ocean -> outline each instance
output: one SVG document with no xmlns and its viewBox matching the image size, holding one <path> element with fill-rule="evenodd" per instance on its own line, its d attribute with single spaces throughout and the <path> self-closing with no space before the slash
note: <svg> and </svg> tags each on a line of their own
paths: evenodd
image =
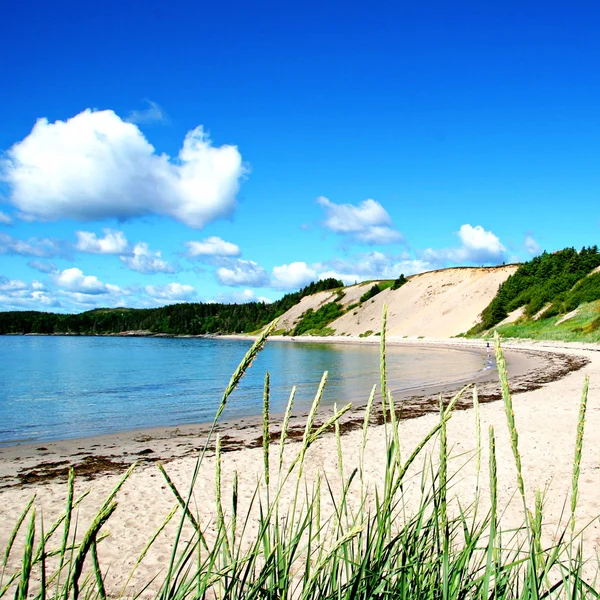
<svg viewBox="0 0 600 600">
<path fill-rule="evenodd" d="M 0 445 L 78 438 L 147 428 L 208 422 L 212 420 L 231 375 L 252 343 L 246 340 L 210 338 L 156 338 L 45 336 L 0 336 Z M 223 419 L 234 419 L 261 414 L 265 372 L 269 371 L 271 379 L 271 410 L 273 414 L 283 413 L 292 387 L 297 386 L 295 412 L 308 411 L 324 370 L 330 373 L 322 404 L 337 403 L 339 408 L 349 401 L 366 402 L 373 384 L 379 384 L 379 346 L 363 344 L 302 343 L 269 341 L 228 402 Z M 388 384 L 391 390 L 404 390 L 454 381 L 469 380 L 490 366 L 485 355 L 471 350 L 390 346 L 387 350 Z"/>
</svg>

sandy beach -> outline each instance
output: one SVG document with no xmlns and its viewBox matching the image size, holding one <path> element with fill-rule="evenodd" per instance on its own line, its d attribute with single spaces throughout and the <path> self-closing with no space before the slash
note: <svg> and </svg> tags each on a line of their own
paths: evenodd
<svg viewBox="0 0 600 600">
<path fill-rule="evenodd" d="M 78 507 L 78 518 L 83 530 L 130 463 L 137 461 L 138 465 L 117 496 L 119 505 L 109 524 L 110 536 L 98 545 L 102 567 L 110 566 L 105 582 L 110 593 L 119 593 L 141 549 L 177 502 L 155 464 L 160 460 L 177 486 L 185 492 L 208 426 L 203 425 L 132 432 L 94 438 L 0 448 L 0 548 L 4 548 L 14 522 L 34 493 L 37 510 L 44 515 L 44 523 L 51 523 L 65 507 L 67 467 L 77 467 L 76 497 L 88 489 L 92 490 Z M 600 426 L 600 345 L 508 341 L 503 344 L 507 356 L 528 501 L 532 504 L 536 490 L 546 491 L 544 522 L 556 527 L 569 496 L 580 397 L 585 375 L 590 377 L 588 409 L 579 488 L 578 526 L 591 522 L 584 535 L 589 559 L 600 547 L 600 501 L 597 494 L 600 484 L 599 452 L 596 439 Z M 500 506 L 506 508 L 501 523 L 505 529 L 523 522 L 522 505 L 516 493 L 516 478 L 503 404 L 499 400 L 499 386 L 494 375 L 477 381 L 481 405 L 483 444 L 481 487 L 483 498 L 487 489 L 487 433 L 489 424 L 495 427 L 497 442 Z M 248 503 L 263 469 L 261 426 L 256 418 L 218 426 L 223 442 L 223 495 L 230 493 L 235 469 L 240 473 L 240 505 Z M 471 499 L 476 481 L 474 454 L 476 446 L 474 411 L 469 391 L 448 424 L 448 434 L 452 457 L 450 468 L 458 472 L 451 493 L 463 499 Z M 437 422 L 437 393 L 450 397 L 457 387 L 457 383 L 433 390 L 413 390 L 397 400 L 403 407 L 403 418 L 398 432 L 406 456 Z M 320 471 L 334 488 L 340 485 L 334 436 L 326 434 L 308 450 L 306 476 L 310 482 Z M 209 452 L 194 490 L 192 505 L 201 522 L 206 524 L 208 538 L 214 523 L 214 458 Z M 382 484 L 385 429 L 377 413 L 373 413 L 364 463 L 368 484 L 372 487 Z M 168 562 L 176 517 L 155 543 L 129 587 L 132 592 L 151 579 Z M 350 472 L 357 463 L 362 430 L 362 414 L 360 408 L 342 421 L 345 470 Z M 390 338 L 389 343 L 482 348 L 482 340 Z M 298 415 L 292 420 L 286 461 L 295 456 L 306 416 Z M 23 543 L 22 531 L 15 546 L 16 558 Z M 326 342 L 349 342 L 349 338 L 327 338 Z M 279 423 L 272 423 L 272 435 L 276 440 Z M 378 343 L 377 339 L 361 339 L 359 343 Z M 319 415 L 322 422 L 331 412 Z"/>
</svg>

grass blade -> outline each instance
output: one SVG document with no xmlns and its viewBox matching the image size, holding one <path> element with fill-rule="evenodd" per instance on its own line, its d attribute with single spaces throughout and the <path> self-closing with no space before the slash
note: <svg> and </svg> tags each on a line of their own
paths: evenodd
<svg viewBox="0 0 600 600">
<path fill-rule="evenodd" d="M 572 483 L 571 508 L 571 534 L 574 535 L 575 525 L 575 516 L 578 499 L 578 486 L 579 482 L 583 443 L 589 384 L 589 376 L 586 376 L 584 382 L 580 405 L 575 450 Z"/>
<path fill-rule="evenodd" d="M 29 587 L 33 552 L 33 547 L 35 532 L 35 508 L 32 512 L 26 537 L 22 565 L 21 576 L 16 596 L 16 600 L 27 600 Z"/>
</svg>

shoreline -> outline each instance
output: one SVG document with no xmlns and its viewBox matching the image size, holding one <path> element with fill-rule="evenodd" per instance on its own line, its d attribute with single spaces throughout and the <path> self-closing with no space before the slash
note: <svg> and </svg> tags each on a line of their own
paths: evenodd
<svg viewBox="0 0 600 600">
<path fill-rule="evenodd" d="M 212 424 L 212 420 L 189 422 L 176 422 L 163 424 L 128 427 L 121 430 L 107 431 L 62 438 L 58 437 L 50 438 L 8 439 L 0 442 L 0 449 L 16 446 L 25 448 L 29 447 L 83 441 L 101 441 L 111 436 L 144 434 L 148 435 L 174 429 L 194 427 L 207 428 Z M 459 377 L 448 375 L 427 383 L 406 387 L 392 386 L 388 380 L 388 388 L 399 399 L 415 395 L 428 395 L 458 388 L 461 384 L 483 382 L 495 379 L 495 364 L 494 367 L 483 367 L 469 375 Z M 288 344 L 320 344 L 360 346 L 380 346 L 380 338 L 374 336 L 367 338 L 336 336 L 321 337 L 313 336 L 290 337 L 280 336 L 270 336 L 267 341 Z M 259 337 L 252 335 L 188 336 L 156 334 L 148 337 L 178 339 L 204 339 L 231 340 L 251 343 Z M 445 348 L 459 352 L 469 352 L 483 359 L 493 357 L 493 353 L 487 352 L 482 344 L 436 344 L 436 348 Z M 422 339 L 390 338 L 387 347 L 400 346 L 422 349 L 427 346 Z M 223 418 L 220 422 L 234 429 L 239 421 L 258 419 L 262 418 L 262 402 L 257 405 L 261 413 L 239 417 Z M 363 407 L 366 403 L 366 398 L 361 395 L 341 398 L 346 402 L 351 402 L 357 407 Z M 69 336 L 38 334 L 30 334 L 36 337 L 116 337 L 112 335 L 98 336 Z M 379 383 L 379 370 L 374 373 L 373 383 Z M 230 374 L 221 382 L 224 390 Z M 273 418 L 284 414 L 272 413 Z M 518 374 L 525 370 L 521 366 L 518 370 Z M 305 416 L 296 411 L 295 416 Z M 124 336 L 128 337 L 147 337 L 149 336 Z"/>
<path fill-rule="evenodd" d="M 196 454 L 203 445 L 212 422 L 135 429 L 87 437 L 43 442 L 26 442 L 0 446 L 0 491 L 16 486 L 26 486 L 66 479 L 70 467 L 74 468 L 78 476 L 91 479 L 113 472 L 121 472 L 137 461 L 143 465 L 159 461 L 165 463 Z M 512 393 L 519 394 L 537 389 L 585 366 L 586 361 L 578 358 L 568 358 L 549 349 L 539 350 L 517 344 L 503 343 Z M 466 384 L 477 384 L 479 402 L 483 404 L 501 399 L 497 381 L 497 372 L 494 368 L 480 371 L 475 377 L 464 380 L 445 381 L 438 384 L 403 390 L 392 390 L 397 406 L 401 406 L 401 420 L 408 421 L 439 410 L 439 394 L 446 402 Z M 220 433 L 223 453 L 262 447 L 262 415 L 219 421 L 214 433 Z M 397 338 L 386 339 L 386 346 L 433 347 L 476 352 L 485 355 L 482 341 L 450 338 L 433 339 Z M 303 336 L 294 338 L 271 337 L 268 341 L 293 343 L 380 344 L 379 338 L 352 338 L 340 336 L 322 337 Z M 366 397 L 353 402 L 353 408 L 340 420 L 340 430 L 344 434 L 363 426 L 363 414 L 367 401 Z M 289 432 L 290 440 L 302 437 L 307 412 L 300 411 L 292 413 Z M 279 440 L 282 415 L 270 414 L 272 443 Z M 321 406 L 317 412 L 316 427 L 322 424 L 333 414 L 330 406 Z M 381 406 L 376 402 L 370 421 L 371 426 L 382 425 L 383 419 Z M 470 395 L 456 403 L 456 410 L 463 410 L 472 407 Z M 255 336 L 220 336 L 226 339 L 254 340 Z M 344 397 L 342 404 L 352 400 Z M 379 384 L 378 376 L 373 383 Z"/>
</svg>

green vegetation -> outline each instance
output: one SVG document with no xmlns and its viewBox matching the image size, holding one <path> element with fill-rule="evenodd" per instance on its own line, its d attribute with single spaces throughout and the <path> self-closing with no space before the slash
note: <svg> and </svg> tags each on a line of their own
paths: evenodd
<svg viewBox="0 0 600 600">
<path fill-rule="evenodd" d="M 568 292 L 562 297 L 555 299 L 552 306 L 542 315 L 542 319 L 556 314 L 564 314 L 573 310 L 582 304 L 594 301 L 600 299 L 600 273 L 593 273 L 583 278 Z"/>
<path fill-rule="evenodd" d="M 333 331 L 328 334 L 323 332 L 326 326 L 345 313 L 342 308 L 335 300 L 322 306 L 316 312 L 309 308 L 303 315 L 301 319 L 296 325 L 292 331 L 291 335 L 295 336 L 304 335 L 332 335 Z"/>
<path fill-rule="evenodd" d="M 476 335 L 495 326 L 511 312 L 520 307 L 525 307 L 525 315 L 531 318 L 547 305 L 552 304 L 544 311 L 544 316 L 549 317 L 567 312 L 581 303 L 600 299 L 600 277 L 592 275 L 589 282 L 583 279 L 600 265 L 600 254 L 596 245 L 577 252 L 573 247 L 551 254 L 544 253 L 528 262 L 520 265 L 515 273 L 508 278 L 500 287 L 497 295 L 482 313 L 482 322 L 469 331 L 469 335 Z"/>
<path fill-rule="evenodd" d="M 403 275 L 405 274 L 401 274 L 393 283 L 391 287 L 392 290 L 396 290 L 403 286 L 409 280 Z"/>
<path fill-rule="evenodd" d="M 304 297 L 322 291 L 340 288 L 344 285 L 340 280 L 329 278 L 311 284 L 297 292 L 288 294 L 272 304 L 253 302 L 242 304 L 192 303 L 176 304 L 153 309 L 97 309 L 73 315 L 28 311 L 0 312 L 0 334 L 107 334 L 127 331 L 142 330 L 156 333 L 188 335 L 238 333 L 257 331 L 295 305 Z"/>
<path fill-rule="evenodd" d="M 368 330 L 360 334 L 359 335 L 360 338 L 363 338 L 371 336 L 373 334 L 373 330 Z"/>
<path fill-rule="evenodd" d="M 384 280 L 377 283 L 380 289 L 380 291 L 384 291 L 384 290 L 392 287 L 394 283 L 394 280 Z"/>
<path fill-rule="evenodd" d="M 528 319 L 522 319 L 513 323 L 502 325 L 497 328 L 498 332 L 505 338 L 513 337 L 549 340 L 572 341 L 595 343 L 600 343 L 600 300 L 581 305 L 574 316 L 559 323 L 562 317 L 558 315 L 536 320 Z"/>
<path fill-rule="evenodd" d="M 367 301 L 372 298 L 376 295 L 380 293 L 382 289 L 379 284 L 374 284 L 371 288 L 360 297 L 360 303 L 366 302 Z"/>
<path fill-rule="evenodd" d="M 13 528 L 5 551 L 0 582 L 0 598 L 59 600 L 148 596 L 158 600 L 241 599 L 363 600 L 392 598 L 445 600 L 480 599 L 508 600 L 513 599 L 598 598 L 595 580 L 584 580 L 583 559 L 592 552 L 575 528 L 575 523 L 587 401 L 587 379 L 584 385 L 575 442 L 569 526 L 558 532 L 545 523 L 541 494 L 528 507 L 512 403 L 501 348 L 497 343 L 496 355 L 516 474 L 516 486 L 523 505 L 522 527 L 502 529 L 503 506 L 499 506 L 495 431 L 489 428 L 489 498 L 481 496 L 481 430 L 476 391 L 473 391 L 477 479 L 470 502 L 459 504 L 451 497 L 454 486 L 446 428 L 456 403 L 470 388 L 466 387 L 445 406 L 440 406 L 440 419 L 409 456 L 401 451 L 394 397 L 386 394 L 386 451 L 380 455 L 385 467 L 385 480 L 374 489 L 368 484 L 364 461 L 375 394 L 374 387 L 365 411 L 358 464 L 346 464 L 338 419 L 351 407 L 344 406 L 319 427 L 314 422 L 327 378 L 325 373 L 314 400 L 300 444 L 287 445 L 289 417 L 295 396 L 292 392 L 281 428 L 278 453 L 270 452 L 269 383 L 267 375 L 263 397 L 263 439 L 264 474 L 243 510 L 239 509 L 237 472 L 230 492 L 222 484 L 220 439 L 213 440 L 215 427 L 235 387 L 264 343 L 268 330 L 248 352 L 227 388 L 205 444 L 199 453 L 193 475 L 185 489 L 178 489 L 162 464 L 158 468 L 172 494 L 175 505 L 138 560 L 132 555 L 131 589 L 107 589 L 106 567 L 100 563 L 97 547 L 106 542 L 105 528 L 117 507 L 115 497 L 132 470 L 127 471 L 88 525 L 78 520 L 76 508 L 83 496 L 75 497 L 73 476 L 69 477 L 66 511 L 53 523 L 45 521 L 40 531 L 36 526 L 34 496 Z M 157 538 L 164 538 L 166 525 L 174 519 L 178 526 L 170 544 L 172 553 L 168 563 L 158 565 L 153 581 L 139 581 L 134 571 Z M 331 475 L 310 462 L 309 448 L 326 431 L 333 430 L 337 444 L 340 487 L 330 486 Z M 214 506 L 198 508 L 192 493 L 206 475 L 206 454 L 214 448 Z M 23 556 L 12 558 L 11 553 L 17 537 L 24 538 Z M 291 503 L 283 502 L 284 491 L 292 488 Z M 218 515 L 208 525 L 205 511 Z M 409 500 L 409 489 L 417 494 L 416 503 Z M 382 366 L 386 363 L 382 337 Z M 313 483 L 304 483 L 305 471 Z M 555 536 L 546 548 L 546 536 Z M 118 541 L 127 552 L 127 540 Z M 387 381 L 382 367 L 382 388 Z"/>
</svg>

